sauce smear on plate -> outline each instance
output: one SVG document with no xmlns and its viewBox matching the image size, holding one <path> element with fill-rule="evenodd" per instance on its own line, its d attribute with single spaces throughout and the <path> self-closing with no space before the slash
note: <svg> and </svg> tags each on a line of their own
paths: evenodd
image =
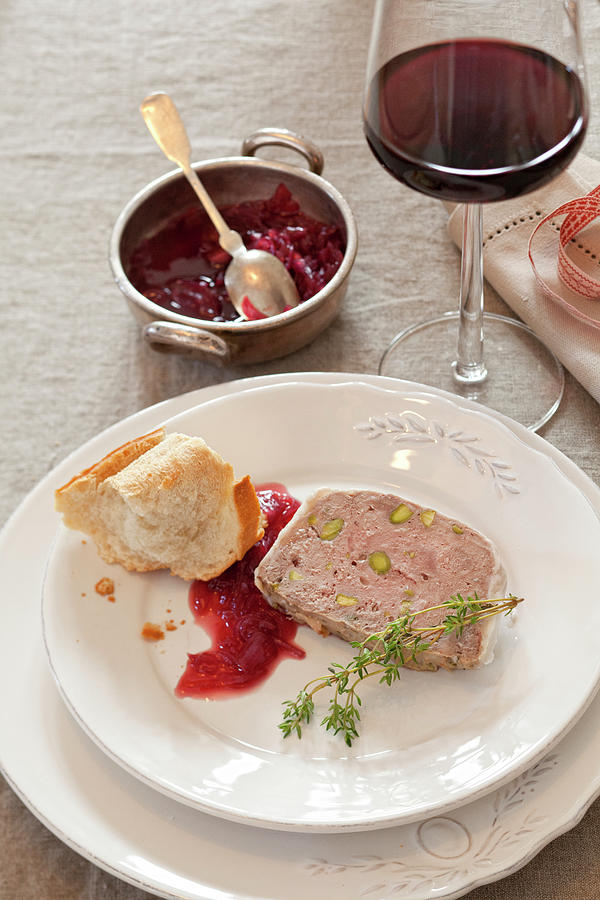
<svg viewBox="0 0 600 900">
<path fill-rule="evenodd" d="M 268 484 L 257 490 L 257 495 L 267 522 L 264 536 L 246 554 L 242 560 L 234 564 L 221 575 L 207 582 L 195 581 L 190 587 L 189 604 L 196 621 L 212 638 L 211 649 L 195 654 L 189 654 L 186 668 L 176 688 L 176 696 L 209 698 L 220 697 L 253 687 L 265 679 L 281 659 L 286 657 L 303 658 L 305 653 L 294 641 L 298 625 L 285 615 L 269 605 L 254 584 L 254 570 L 270 548 L 280 531 L 290 520 L 300 504 L 280 484 Z"/>
</svg>

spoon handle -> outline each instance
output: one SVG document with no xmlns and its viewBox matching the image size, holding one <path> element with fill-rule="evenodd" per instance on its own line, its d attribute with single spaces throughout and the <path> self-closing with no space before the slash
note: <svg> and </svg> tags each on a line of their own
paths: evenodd
<svg viewBox="0 0 600 900">
<path fill-rule="evenodd" d="M 166 156 L 180 167 L 193 188 L 218 232 L 220 246 L 232 255 L 235 255 L 244 249 L 242 239 L 238 233 L 229 228 L 190 163 L 191 148 L 186 130 L 173 101 L 169 95 L 162 91 L 148 96 L 141 102 L 140 109 L 145 122 L 154 140 Z"/>
</svg>

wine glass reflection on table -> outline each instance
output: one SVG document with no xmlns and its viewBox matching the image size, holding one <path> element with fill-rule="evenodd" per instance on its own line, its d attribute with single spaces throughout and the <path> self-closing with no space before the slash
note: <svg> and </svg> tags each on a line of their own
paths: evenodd
<svg viewBox="0 0 600 900">
<path fill-rule="evenodd" d="M 483 204 L 510 199 L 545 186 L 571 162 L 583 140 L 588 122 L 579 27 L 578 0 L 376 0 L 369 55 L 363 116 L 366 138 L 378 161 L 397 179 L 416 190 L 443 201 L 464 204 L 460 309 L 408 327 L 394 338 L 381 360 L 379 373 L 430 384 L 483 403 L 537 430 L 559 408 L 565 377 L 560 363 L 527 326 L 515 319 L 483 312 Z"/>
</svg>

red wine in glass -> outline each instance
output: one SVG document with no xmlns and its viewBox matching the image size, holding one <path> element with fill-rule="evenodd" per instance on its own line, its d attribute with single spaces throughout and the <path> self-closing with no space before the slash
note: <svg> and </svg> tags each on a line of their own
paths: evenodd
<svg viewBox="0 0 600 900">
<path fill-rule="evenodd" d="M 577 152 L 585 134 L 587 115 L 584 88 L 575 71 L 541 50 L 501 40 L 465 38 L 422 46 L 394 56 L 375 74 L 367 90 L 364 115 L 366 138 L 377 159 L 398 179 L 429 196 L 456 202 L 477 203 L 507 199 L 543 186 L 565 168 Z"/>
</svg>

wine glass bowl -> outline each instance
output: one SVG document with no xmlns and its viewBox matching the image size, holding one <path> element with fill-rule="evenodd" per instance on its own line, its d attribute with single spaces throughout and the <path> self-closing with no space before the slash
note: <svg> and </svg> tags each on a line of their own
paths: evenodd
<svg viewBox="0 0 600 900">
<path fill-rule="evenodd" d="M 553 354 L 539 367 L 549 352 L 543 345 L 523 347 L 527 327 L 510 319 L 498 324 L 499 317 L 483 316 L 482 205 L 510 199 L 543 187 L 570 163 L 584 140 L 588 115 L 576 0 L 540 0 L 533 9 L 529 0 L 470 0 L 467 4 L 453 0 L 377 0 L 369 55 L 363 113 L 365 137 L 376 158 L 397 180 L 424 194 L 449 203 L 464 204 L 464 232 L 459 312 L 405 328 L 386 352 L 379 371 L 414 379 L 414 359 L 444 358 L 444 373 L 435 385 L 475 397 L 537 428 L 557 408 L 556 396 L 548 402 L 548 378 L 556 382 L 550 393 L 562 391 L 564 376 Z M 529 365 L 519 360 L 520 379 L 537 372 L 544 385 L 539 394 L 541 409 L 521 413 L 515 404 L 514 357 L 525 353 L 538 357 Z M 487 366 L 483 355 L 494 329 L 502 328 L 500 343 L 502 365 Z M 448 342 L 448 319 L 458 320 L 458 330 Z M 441 334 L 439 350 L 431 334 L 425 342 L 426 326 Z M 507 348 L 511 326 L 517 343 L 512 350 Z M 509 370 L 513 378 L 512 388 L 502 381 Z M 407 353 L 405 339 L 413 344 L 416 351 Z M 425 364 L 424 381 L 433 383 Z M 402 341 L 402 354 L 395 352 Z"/>
</svg>

